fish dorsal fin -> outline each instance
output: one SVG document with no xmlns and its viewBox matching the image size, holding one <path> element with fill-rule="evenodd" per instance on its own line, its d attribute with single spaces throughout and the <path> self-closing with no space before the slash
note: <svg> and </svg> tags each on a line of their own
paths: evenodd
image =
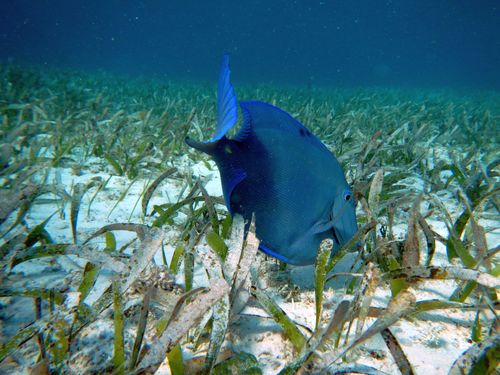
<svg viewBox="0 0 500 375">
<path fill-rule="evenodd" d="M 238 142 L 242 142 L 250 136 L 252 132 L 253 126 L 253 119 L 251 113 L 248 109 L 246 105 L 246 104 L 250 102 L 240 102 L 240 106 L 242 111 L 242 126 L 238 133 L 232 138 L 233 140 Z"/>
<path fill-rule="evenodd" d="M 219 140 L 237 123 L 237 103 L 235 91 L 230 81 L 229 55 L 225 54 L 221 66 L 218 84 L 217 105 L 217 127 L 214 136 L 207 142 L 214 142 Z"/>
<path fill-rule="evenodd" d="M 242 141 L 254 131 L 266 128 L 279 130 L 290 133 L 292 136 L 296 136 L 301 138 L 305 141 L 326 152 L 331 153 L 323 143 L 303 125 L 286 112 L 270 104 L 258 101 L 245 101 L 239 103 L 242 110 L 243 118 L 243 124 L 242 128 L 235 138 L 235 140 Z"/>
</svg>

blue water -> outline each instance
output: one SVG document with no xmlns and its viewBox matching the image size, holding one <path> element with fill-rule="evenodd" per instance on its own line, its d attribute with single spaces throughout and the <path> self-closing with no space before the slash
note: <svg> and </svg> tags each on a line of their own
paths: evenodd
<svg viewBox="0 0 500 375">
<path fill-rule="evenodd" d="M 215 81 L 223 52 L 230 52 L 234 74 L 233 80 L 236 84 L 244 82 L 323 86 L 378 86 L 452 88 L 484 88 L 500 90 L 500 2 L 496 0 L 463 1 L 457 0 L 382 1 L 370 0 L 351 1 L 227 0 L 132 1 L 116 0 L 85 1 L 55 0 L 3 0 L 0 13 L 0 61 L 36 65 L 52 66 L 90 71 L 105 71 L 136 76 L 148 76 L 195 81 Z"/>
</svg>

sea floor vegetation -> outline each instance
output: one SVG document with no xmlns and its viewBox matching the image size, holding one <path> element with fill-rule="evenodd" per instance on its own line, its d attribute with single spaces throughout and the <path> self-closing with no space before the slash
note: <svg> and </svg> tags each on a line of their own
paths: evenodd
<svg viewBox="0 0 500 375">
<path fill-rule="evenodd" d="M 352 253 L 347 245 L 331 258 L 331 243 L 323 241 L 314 267 L 291 267 L 259 253 L 254 221 L 245 238 L 243 218 L 229 216 L 224 206 L 216 164 L 184 145 L 184 138 L 208 139 L 215 125 L 215 87 L 208 85 L 126 78 L 107 75 L 1 65 L 0 72 L 0 373 L 51 373 L 174 374 L 210 373 L 219 374 L 301 373 L 428 374 L 496 373 L 500 354 L 498 305 L 500 232 L 500 93 L 491 92 L 470 93 L 432 90 L 283 88 L 267 86 L 238 86 L 239 100 L 262 100 L 284 108 L 318 136 L 339 159 L 354 189 L 360 230 L 351 243 L 362 240 L 364 250 Z"/>
</svg>

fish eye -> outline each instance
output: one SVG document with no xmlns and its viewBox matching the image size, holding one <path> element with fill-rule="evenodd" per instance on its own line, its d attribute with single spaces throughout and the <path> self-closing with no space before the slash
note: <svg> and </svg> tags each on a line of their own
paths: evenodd
<svg viewBox="0 0 500 375">
<path fill-rule="evenodd" d="M 347 190 L 343 192 L 343 197 L 344 201 L 349 202 L 347 201 L 351 201 L 352 197 L 352 195 L 351 191 Z"/>
</svg>

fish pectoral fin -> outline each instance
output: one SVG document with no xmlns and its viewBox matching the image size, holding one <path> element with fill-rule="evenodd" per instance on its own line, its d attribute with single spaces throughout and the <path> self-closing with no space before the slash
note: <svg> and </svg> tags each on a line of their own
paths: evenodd
<svg viewBox="0 0 500 375">
<path fill-rule="evenodd" d="M 314 225 L 311 229 L 312 232 L 317 235 L 320 234 L 330 231 L 333 238 L 333 239 L 337 245 L 340 244 L 340 239 L 338 232 L 335 228 L 333 220 L 330 220 L 326 221 L 320 221 Z"/>
<path fill-rule="evenodd" d="M 320 234 L 330 230 L 333 229 L 333 221 L 329 220 L 320 220 L 313 225 L 311 229 L 312 233 L 316 234 Z"/>
</svg>

